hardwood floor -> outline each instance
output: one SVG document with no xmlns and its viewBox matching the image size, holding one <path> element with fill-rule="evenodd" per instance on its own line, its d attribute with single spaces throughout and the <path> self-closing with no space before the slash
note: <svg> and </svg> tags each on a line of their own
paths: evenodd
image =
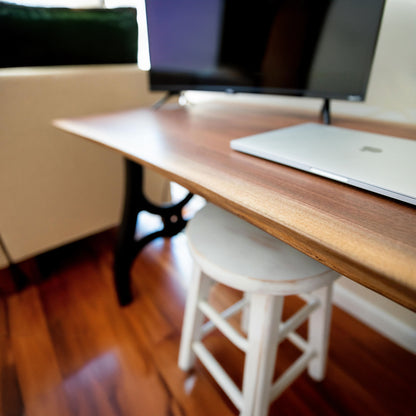
<svg viewBox="0 0 416 416">
<path fill-rule="evenodd" d="M 199 364 L 192 374 L 183 374 L 176 365 L 186 287 L 191 265 L 183 233 L 170 240 L 157 240 L 140 255 L 133 268 L 135 300 L 129 307 L 118 308 L 112 284 L 112 268 L 115 231 L 111 230 L 43 255 L 21 265 L 34 281 L 21 293 L 13 293 L 8 271 L 0 271 L 0 288 L 4 292 L 0 302 L 0 413 L 5 416 L 130 415 L 174 416 L 237 415 L 236 410 Z M 305 373 L 272 405 L 270 415 L 416 415 L 416 357 L 400 348 L 335 307 L 331 335 L 327 376 L 323 382 L 315 383 Z M 215 332 L 206 342 L 236 381 L 241 382 L 242 355 Z M 215 301 L 221 308 L 236 299 L 240 294 L 220 286 L 212 295 Z M 277 371 L 281 371 L 297 354 L 293 346 L 283 343 L 279 350 Z M 289 299 L 285 306 L 285 314 L 298 307 L 296 299 Z"/>
</svg>

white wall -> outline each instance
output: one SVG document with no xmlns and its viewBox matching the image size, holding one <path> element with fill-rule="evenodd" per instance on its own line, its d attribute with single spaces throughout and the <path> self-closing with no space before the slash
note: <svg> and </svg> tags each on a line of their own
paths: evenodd
<svg viewBox="0 0 416 416">
<path fill-rule="evenodd" d="M 395 112 L 397 116 L 416 123 L 416 49 L 415 45 L 416 39 L 416 0 L 388 0 L 386 6 L 371 76 L 367 98 L 367 103 L 384 109 L 388 111 Z"/>
</svg>

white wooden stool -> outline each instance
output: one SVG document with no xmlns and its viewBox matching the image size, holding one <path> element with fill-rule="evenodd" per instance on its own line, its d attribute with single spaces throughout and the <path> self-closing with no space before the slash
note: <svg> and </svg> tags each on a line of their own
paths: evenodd
<svg viewBox="0 0 416 416">
<path fill-rule="evenodd" d="M 194 273 L 188 293 L 184 318 L 178 364 L 182 370 L 187 371 L 193 367 L 196 355 L 239 410 L 242 416 L 263 416 L 267 414 L 270 403 L 306 368 L 313 379 L 322 380 L 325 374 L 329 330 L 330 326 L 332 285 L 339 274 L 239 218 L 211 204 L 206 204 L 188 224 L 186 231 L 189 247 L 194 260 Z M 215 327 L 246 354 L 243 379 L 242 392 L 202 343 L 202 338 Z M 215 281 L 244 292 L 244 298 L 220 314 L 208 302 L 209 290 Z M 304 353 L 276 381 L 272 381 L 278 344 L 286 338 L 293 342 Z M 283 300 L 285 295 L 298 295 L 307 303 L 286 322 L 281 322 Z M 227 322 L 228 318 L 244 307 L 248 314 L 247 339 Z M 309 317 L 307 341 L 293 331 Z M 210 320 L 203 325 L 204 315 Z"/>
</svg>

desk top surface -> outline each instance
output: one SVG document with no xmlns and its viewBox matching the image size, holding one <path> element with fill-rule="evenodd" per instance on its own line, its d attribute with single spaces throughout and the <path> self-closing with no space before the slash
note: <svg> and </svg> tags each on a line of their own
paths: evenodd
<svg viewBox="0 0 416 416">
<path fill-rule="evenodd" d="M 185 107 L 167 105 L 158 110 L 140 109 L 101 115 L 54 121 L 57 127 L 115 150 L 129 158 L 157 171 L 210 201 L 238 215 L 344 275 L 411 309 L 416 311 L 416 211 L 415 207 L 301 171 L 231 150 L 229 141 L 245 136 L 310 121 L 317 122 L 317 115 L 309 112 L 297 112 L 269 106 L 214 102 Z M 416 139 L 416 127 L 353 119 L 345 117 L 333 117 L 333 125 L 411 139 Z"/>
</svg>

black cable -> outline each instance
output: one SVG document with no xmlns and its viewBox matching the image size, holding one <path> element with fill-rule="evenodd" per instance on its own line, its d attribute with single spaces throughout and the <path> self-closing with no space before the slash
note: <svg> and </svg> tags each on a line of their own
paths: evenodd
<svg viewBox="0 0 416 416">
<path fill-rule="evenodd" d="M 18 291 L 22 290 L 28 284 L 29 278 L 12 259 L 4 242 L 0 234 L 0 247 L 4 253 L 5 257 L 9 264 L 8 266 L 13 278 L 15 284 Z"/>
</svg>

